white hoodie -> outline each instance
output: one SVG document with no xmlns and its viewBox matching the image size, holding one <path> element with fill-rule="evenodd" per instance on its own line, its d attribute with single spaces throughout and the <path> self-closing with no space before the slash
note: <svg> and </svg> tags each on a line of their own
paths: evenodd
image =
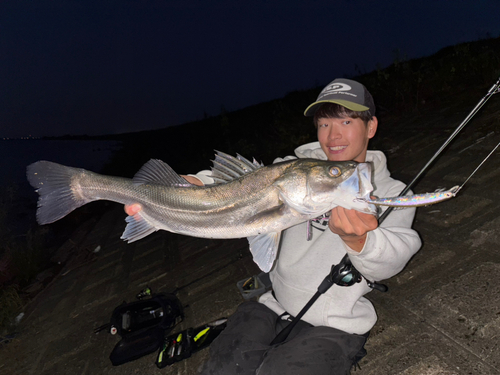
<svg viewBox="0 0 500 375">
<path fill-rule="evenodd" d="M 401 271 L 413 255 L 419 250 L 421 243 L 419 236 L 411 227 L 415 212 L 415 207 L 392 211 L 378 229 L 368 233 L 366 242 L 361 252 L 356 252 L 349 248 L 339 237 L 328 229 L 327 222 L 324 226 L 314 223 L 312 241 L 306 241 L 306 222 L 284 230 L 278 258 L 270 275 L 276 300 L 269 291 L 260 297 L 259 302 L 264 304 L 279 315 L 286 311 L 293 316 L 297 315 L 315 293 L 319 285 L 330 272 L 332 265 L 339 263 L 347 251 L 352 263 L 361 274 L 372 281 L 379 281 L 392 277 Z M 349 333 L 363 334 L 369 331 L 375 324 L 377 317 L 372 303 L 363 296 L 371 290 L 364 280 L 349 287 L 345 287 L 334 285 L 314 303 L 302 319 L 315 326 L 330 326 Z M 381 151 L 368 151 L 366 161 L 373 163 L 372 183 L 375 189 L 372 194 L 381 197 L 397 196 L 405 187 L 402 182 L 392 179 L 386 165 L 386 157 Z M 297 147 L 295 154 L 300 158 L 314 158 L 324 160 L 328 159 L 317 141 Z"/>
<path fill-rule="evenodd" d="M 332 265 L 338 264 L 347 252 L 352 263 L 361 274 L 372 281 L 379 281 L 392 277 L 401 271 L 413 255 L 419 250 L 421 243 L 419 236 L 411 227 L 415 213 L 415 208 L 407 208 L 392 211 L 378 228 L 368 233 L 365 245 L 360 253 L 352 250 L 335 234 L 330 231 L 326 222 L 313 224 L 312 241 L 307 241 L 307 222 L 291 227 L 283 232 L 279 254 L 270 275 L 276 300 L 270 291 L 262 295 L 258 300 L 279 315 L 285 312 L 296 316 L 316 292 L 319 285 L 330 272 Z M 369 331 L 375 324 L 377 317 L 372 303 L 362 296 L 371 291 L 364 279 L 350 287 L 333 286 L 315 302 L 302 319 L 315 326 L 330 326 L 349 333 L 363 334 Z M 392 179 L 386 165 L 386 156 L 381 151 L 368 151 L 366 161 L 373 163 L 372 174 L 373 195 L 380 197 L 398 196 L 405 186 L 402 182 Z M 328 159 L 317 141 L 297 147 L 295 153 L 298 158 Z M 203 171 L 195 175 L 206 184 L 214 183 L 209 171 Z M 275 162 L 296 158 L 290 155 L 282 159 L 276 159 Z"/>
</svg>

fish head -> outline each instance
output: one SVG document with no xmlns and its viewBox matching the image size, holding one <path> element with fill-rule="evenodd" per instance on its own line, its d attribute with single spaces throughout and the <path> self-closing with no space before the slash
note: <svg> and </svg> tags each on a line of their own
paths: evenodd
<svg viewBox="0 0 500 375">
<path fill-rule="evenodd" d="M 284 202 L 302 214 L 312 217 L 320 215 L 337 206 L 341 206 L 347 209 L 355 209 L 364 213 L 376 214 L 377 210 L 375 206 L 362 201 L 356 201 L 356 199 L 369 197 L 373 187 L 371 183 L 371 164 L 352 161 L 324 161 L 313 159 L 298 159 L 297 163 L 280 178 L 280 194 Z"/>
<path fill-rule="evenodd" d="M 358 164 L 353 172 L 335 191 L 335 196 L 333 199 L 337 206 L 341 206 L 347 209 L 354 209 L 361 212 L 376 215 L 378 214 L 378 209 L 375 205 L 367 203 L 363 199 L 370 199 L 370 194 L 374 189 L 371 183 L 371 163 L 364 163 L 350 162 Z"/>
</svg>

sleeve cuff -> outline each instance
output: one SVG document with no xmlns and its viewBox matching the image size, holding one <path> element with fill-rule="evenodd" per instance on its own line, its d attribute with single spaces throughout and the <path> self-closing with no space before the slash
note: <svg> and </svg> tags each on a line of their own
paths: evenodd
<svg viewBox="0 0 500 375">
<path fill-rule="evenodd" d="M 348 255 L 351 256 L 358 256 L 362 255 L 365 250 L 370 239 L 371 234 L 372 236 L 371 232 L 367 232 L 367 235 L 366 240 L 361 251 L 358 252 L 350 248 L 346 243 L 342 241 Z"/>
</svg>

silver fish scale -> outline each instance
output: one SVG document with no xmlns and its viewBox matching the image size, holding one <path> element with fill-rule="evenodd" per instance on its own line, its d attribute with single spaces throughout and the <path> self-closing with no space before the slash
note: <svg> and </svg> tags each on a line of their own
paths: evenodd
<svg viewBox="0 0 500 375">
<path fill-rule="evenodd" d="M 81 191 L 87 202 L 99 199 L 108 200 L 124 204 L 140 203 L 143 207 L 142 214 L 155 228 L 199 237 L 218 238 L 227 238 L 244 237 L 257 234 L 261 231 L 252 226 L 243 225 L 247 219 L 262 211 L 279 204 L 278 192 L 268 184 L 272 179 L 249 175 L 244 184 L 240 179 L 227 184 L 210 187 L 192 187 L 184 188 L 168 187 L 152 183 L 148 184 L 136 185 L 132 180 L 116 177 L 105 176 L 86 171 L 86 173 L 75 176 L 72 184 L 74 193 Z M 259 227 L 266 223 L 260 222 Z"/>
<path fill-rule="evenodd" d="M 199 237 L 222 238 L 244 237 L 256 234 L 260 231 L 251 225 L 246 224 L 247 220 L 262 211 L 279 204 L 278 193 L 267 187 L 264 192 L 252 183 L 238 189 L 239 195 L 241 199 L 235 200 L 234 188 L 229 190 L 227 185 L 215 186 L 209 189 L 199 188 L 187 189 L 180 194 L 167 198 L 162 194 L 155 195 L 160 200 L 152 199 L 162 204 L 156 205 L 143 201 L 143 210 L 158 224 L 154 226 L 174 232 L 186 234 Z M 259 226 L 266 224 L 261 222 Z M 169 209 L 165 208 L 168 204 Z"/>
</svg>

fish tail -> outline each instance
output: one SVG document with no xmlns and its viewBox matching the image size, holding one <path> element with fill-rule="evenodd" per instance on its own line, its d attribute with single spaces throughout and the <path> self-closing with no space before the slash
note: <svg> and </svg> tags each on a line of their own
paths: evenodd
<svg viewBox="0 0 500 375">
<path fill-rule="evenodd" d="M 83 196 L 75 184 L 78 176 L 84 170 L 65 166 L 56 163 L 45 161 L 39 161 L 32 164 L 27 167 L 27 177 L 29 182 L 36 190 L 39 195 L 36 217 L 39 224 L 48 224 L 56 221 L 62 218 L 77 208 L 96 199 L 90 199 Z"/>
</svg>

